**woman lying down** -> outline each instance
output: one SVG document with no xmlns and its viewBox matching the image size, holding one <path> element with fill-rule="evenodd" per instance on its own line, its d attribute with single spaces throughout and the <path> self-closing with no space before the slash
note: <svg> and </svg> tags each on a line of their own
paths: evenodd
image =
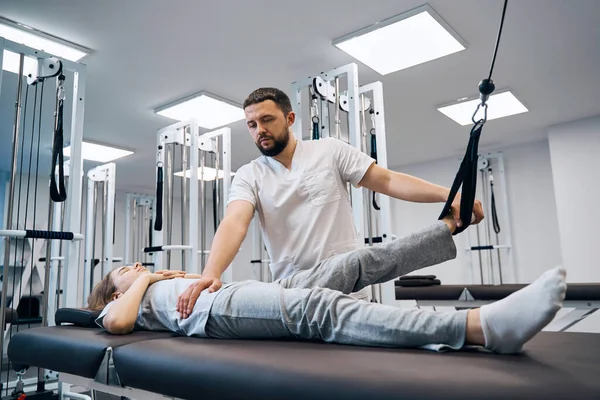
<svg viewBox="0 0 600 400">
<path fill-rule="evenodd" d="M 151 273 L 140 265 L 120 267 L 109 273 L 94 289 L 89 299 L 89 308 L 102 311 L 96 322 L 107 331 L 114 334 L 126 334 L 135 329 L 170 331 L 181 335 L 225 339 L 299 338 L 354 345 L 411 348 L 444 348 L 458 349 L 468 345 L 481 347 L 496 353 L 516 353 L 551 321 L 562 305 L 566 290 L 565 269 L 557 268 L 547 271 L 533 283 L 499 301 L 476 309 L 447 312 L 438 312 L 413 308 L 407 309 L 358 300 L 348 295 L 370 285 L 388 281 L 410 272 L 456 258 L 456 249 L 452 235 L 455 225 L 450 217 L 412 235 L 379 246 L 363 248 L 327 259 L 309 270 L 300 271 L 288 278 L 269 283 L 247 281 L 225 284 L 216 292 L 203 291 L 189 316 L 183 318 L 177 309 L 178 297 L 199 276 L 171 271 Z"/>
</svg>

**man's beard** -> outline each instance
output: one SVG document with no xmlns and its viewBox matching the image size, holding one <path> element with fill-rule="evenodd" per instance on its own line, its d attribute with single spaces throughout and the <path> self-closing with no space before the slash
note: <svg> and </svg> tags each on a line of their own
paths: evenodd
<svg viewBox="0 0 600 400">
<path fill-rule="evenodd" d="M 260 142 L 262 138 L 255 144 L 261 153 L 266 156 L 272 157 L 276 156 L 282 152 L 286 147 L 289 141 L 289 135 L 290 133 L 289 128 L 286 128 L 282 136 L 278 139 L 271 137 L 268 138 L 274 142 L 274 147 L 269 149 L 265 149 L 261 146 Z"/>
</svg>

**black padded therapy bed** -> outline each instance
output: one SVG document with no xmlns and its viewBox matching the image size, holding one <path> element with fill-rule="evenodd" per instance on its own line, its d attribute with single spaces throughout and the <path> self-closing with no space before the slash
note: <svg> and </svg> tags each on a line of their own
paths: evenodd
<svg viewBox="0 0 600 400">
<path fill-rule="evenodd" d="M 8 353 L 13 369 L 20 371 L 28 367 L 41 367 L 58 372 L 60 381 L 137 399 L 155 399 L 169 397 L 188 399 L 361 399 L 532 399 L 536 398 L 561 399 L 584 399 L 600 398 L 600 334 L 543 332 L 528 343 L 522 355 L 502 356 L 476 351 L 438 353 L 422 350 L 371 348 L 297 341 L 222 340 L 177 337 L 165 332 L 136 332 L 120 336 L 110 335 L 93 326 L 93 315 L 85 310 L 63 309 L 55 313 L 58 326 L 30 329 L 16 333 L 10 341 Z"/>
</svg>

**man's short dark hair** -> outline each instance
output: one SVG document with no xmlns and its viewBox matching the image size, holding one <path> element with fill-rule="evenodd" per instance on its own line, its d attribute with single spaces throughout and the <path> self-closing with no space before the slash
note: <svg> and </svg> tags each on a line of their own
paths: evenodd
<svg viewBox="0 0 600 400">
<path fill-rule="evenodd" d="M 289 97 L 282 91 L 276 88 L 265 87 L 254 90 L 245 100 L 243 104 L 244 109 L 249 106 L 255 104 L 261 103 L 268 100 L 272 101 L 281 109 L 286 117 L 292 110 L 291 103 Z"/>
</svg>

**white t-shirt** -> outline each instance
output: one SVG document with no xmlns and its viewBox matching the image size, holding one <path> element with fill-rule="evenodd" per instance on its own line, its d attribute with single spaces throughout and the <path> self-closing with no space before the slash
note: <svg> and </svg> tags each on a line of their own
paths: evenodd
<svg viewBox="0 0 600 400">
<path fill-rule="evenodd" d="M 224 284 L 219 291 L 211 293 L 206 289 L 202 291 L 193 308 L 188 318 L 182 319 L 177 309 L 178 297 L 191 285 L 198 279 L 175 278 L 154 283 L 148 287 L 140 303 L 134 329 L 137 330 L 168 331 L 187 336 L 206 337 L 205 327 L 214 301 L 217 295 L 226 288 L 245 285 L 251 282 L 246 281 Z M 103 321 L 107 313 L 114 303 L 114 301 L 107 304 L 95 322 L 99 327 L 104 328 Z"/>
<path fill-rule="evenodd" d="M 297 141 L 290 171 L 271 157 L 262 156 L 245 165 L 238 170 L 233 180 L 227 203 L 237 200 L 246 200 L 253 204 L 257 210 L 265 245 L 271 260 L 270 267 L 273 279 L 285 278 L 297 271 L 311 268 L 329 257 L 364 247 L 364 238 L 359 238 L 354 222 L 349 196 L 347 192 L 347 182 L 357 186 L 374 160 L 366 154 L 344 142 L 333 138 L 311 141 Z"/>
</svg>

